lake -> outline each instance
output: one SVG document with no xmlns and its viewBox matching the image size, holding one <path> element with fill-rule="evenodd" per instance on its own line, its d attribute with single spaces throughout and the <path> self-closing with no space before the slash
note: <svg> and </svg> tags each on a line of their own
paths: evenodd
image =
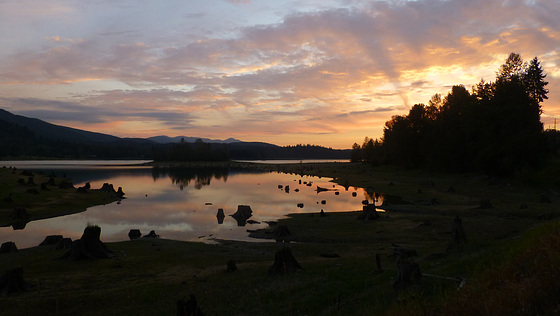
<svg viewBox="0 0 560 316">
<path fill-rule="evenodd" d="M 369 198 L 363 188 L 344 187 L 328 181 L 332 179 L 273 172 L 220 168 L 161 168 L 138 165 L 139 161 L 28 161 L 0 161 L 0 166 L 14 166 L 21 169 L 50 173 L 71 178 L 76 188 L 90 182 L 92 189 L 99 189 L 105 182 L 124 189 L 125 199 L 119 202 L 89 208 L 83 212 L 66 216 L 29 222 L 23 230 L 14 230 L 10 227 L 0 227 L 0 242 L 14 241 L 19 249 L 39 245 L 47 235 L 61 235 L 75 239 L 79 238 L 88 224 L 98 225 L 102 228 L 101 241 L 108 242 L 128 240 L 129 229 L 138 229 L 146 236 L 152 229 L 162 238 L 189 241 L 211 242 L 215 239 L 258 241 L 249 237 L 247 231 L 267 227 L 266 221 L 277 220 L 291 213 L 354 211 L 362 209 L 362 200 Z M 250 220 L 259 222 L 242 226 L 231 216 L 236 212 L 238 205 L 249 205 L 253 212 Z M 217 221 L 217 209 L 223 209 L 226 216 L 222 224 Z M 318 191 L 318 187 L 329 190 Z"/>
</svg>

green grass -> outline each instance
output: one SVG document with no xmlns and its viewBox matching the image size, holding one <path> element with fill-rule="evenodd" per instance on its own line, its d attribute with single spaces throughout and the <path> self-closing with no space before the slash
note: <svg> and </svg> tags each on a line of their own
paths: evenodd
<svg viewBox="0 0 560 316">
<path fill-rule="evenodd" d="M 49 176 L 39 173 L 35 173 L 31 176 L 24 171 L 10 168 L 0 168 L 0 226 L 7 226 L 18 221 L 11 218 L 10 217 L 14 209 L 21 208 L 26 210 L 31 220 L 35 220 L 65 215 L 80 212 L 91 206 L 111 203 L 119 199 L 113 194 L 96 189 L 88 190 L 88 193 L 80 193 L 75 189 L 62 189 L 58 187 L 61 181 L 71 181 L 67 179 L 55 178 L 55 186 L 50 185 L 46 186 L 47 190 L 42 189 L 41 184 L 49 181 Z M 33 177 L 33 184 L 28 184 L 28 178 Z M 21 179 L 25 184 L 17 183 Z M 30 194 L 30 189 L 36 192 Z M 5 201 L 8 197 L 12 201 Z"/>
<path fill-rule="evenodd" d="M 0 315 L 167 315 L 176 313 L 176 301 L 194 294 L 202 310 L 208 315 L 453 315 L 476 313 L 481 315 L 536 314 L 552 314 L 558 310 L 560 247 L 559 223 L 551 219 L 560 210 L 558 198 L 553 196 L 551 203 L 540 203 L 540 196 L 555 188 L 541 184 L 536 186 L 514 179 L 492 179 L 477 175 L 451 175 L 349 164 L 318 164 L 305 166 L 280 166 L 285 172 L 299 172 L 336 178 L 337 182 L 354 186 L 372 186 L 378 192 L 401 196 L 408 203 L 382 213 L 379 219 L 365 223 L 356 219 L 358 212 L 328 213 L 324 218 L 316 214 L 293 214 L 279 223 L 288 226 L 296 242 L 289 244 L 225 241 L 215 245 L 159 239 L 146 239 L 106 244 L 116 257 L 91 261 L 72 261 L 56 259 L 65 252 L 43 247 L 35 247 L 8 254 L 0 254 L 0 272 L 23 265 L 25 281 L 35 286 L 31 291 L 0 298 Z M 423 273 L 452 278 L 458 276 L 468 279 L 466 285 L 457 291 L 458 282 L 441 278 L 423 277 L 421 282 L 398 292 L 392 286 L 397 273 L 395 260 L 392 256 L 392 243 L 415 249 L 419 253 L 415 259 Z M 275 251 L 288 245 L 303 269 L 294 274 L 280 277 L 268 277 L 267 272 L 273 263 Z M 468 242 L 450 247 L 453 221 L 458 214 L 462 219 Z M 490 199 L 494 207 L 490 209 L 478 209 L 480 199 Z M 238 271 L 226 273 L 226 262 L 235 259 Z M 377 270 L 375 255 L 381 255 L 382 271 Z M 337 253 L 341 257 L 329 258 L 320 255 Z M 440 203 L 433 205 L 425 203 L 435 198 Z M 520 203 L 526 203 L 529 208 L 521 209 Z"/>
</svg>

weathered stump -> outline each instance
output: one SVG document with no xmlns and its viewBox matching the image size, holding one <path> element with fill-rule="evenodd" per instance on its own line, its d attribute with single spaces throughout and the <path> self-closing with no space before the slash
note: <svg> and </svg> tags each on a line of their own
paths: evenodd
<svg viewBox="0 0 560 316">
<path fill-rule="evenodd" d="M 463 229 L 461 217 L 457 216 L 454 220 L 452 235 L 453 239 L 453 243 L 456 245 L 461 243 L 466 242 L 466 237 Z"/>
<path fill-rule="evenodd" d="M 231 259 L 232 260 L 228 260 L 227 265 L 227 270 L 225 271 L 229 272 L 232 272 L 237 271 L 237 268 L 235 260 Z"/>
<path fill-rule="evenodd" d="M 73 243 L 71 238 L 64 238 L 60 240 L 59 241 L 56 245 L 55 244 L 54 250 L 62 250 L 71 249 Z"/>
<path fill-rule="evenodd" d="M 275 238 L 276 242 L 290 242 L 292 238 L 292 235 L 287 226 L 283 225 L 279 225 L 275 230 Z"/>
<path fill-rule="evenodd" d="M 379 215 L 376 210 L 375 204 L 368 204 L 370 203 L 363 205 L 363 209 L 362 213 L 358 216 L 358 220 L 362 220 L 366 222 L 370 221 L 371 220 L 379 218 Z"/>
<path fill-rule="evenodd" d="M 30 215 L 29 214 L 26 210 L 25 208 L 17 208 L 13 210 L 9 217 L 12 220 L 18 220 L 27 221 L 30 219 Z"/>
<path fill-rule="evenodd" d="M 18 251 L 17 247 L 15 243 L 11 241 L 10 241 L 3 243 L 0 247 L 0 254 L 7 253 L 11 253 L 16 252 Z"/>
<path fill-rule="evenodd" d="M 156 234 L 154 230 L 151 230 L 149 234 L 144 236 L 144 238 L 158 238 L 161 237 L 157 234 Z"/>
<path fill-rule="evenodd" d="M 419 265 L 414 261 L 412 259 L 413 253 L 408 251 L 406 252 L 400 252 L 397 257 L 397 276 L 393 285 L 395 289 L 400 290 L 405 288 L 410 285 L 417 284 L 421 280 L 422 274 Z"/>
<path fill-rule="evenodd" d="M 63 238 L 63 236 L 61 235 L 49 235 L 45 237 L 44 241 L 39 244 L 39 246 L 46 246 L 57 245 Z"/>
<path fill-rule="evenodd" d="M 142 235 L 142 234 L 139 229 L 131 229 L 128 234 L 129 239 L 132 240 L 140 238 Z"/>
<path fill-rule="evenodd" d="M 23 292 L 27 291 L 32 287 L 23 279 L 23 267 L 19 267 L 7 271 L 2 275 L 0 277 L 0 295 L 7 296 L 13 293 Z"/>
<path fill-rule="evenodd" d="M 204 315 L 199 306 L 194 295 L 191 295 L 189 299 L 185 301 L 186 300 L 179 300 L 177 303 L 177 316 L 202 316 Z"/>
<path fill-rule="evenodd" d="M 89 260 L 100 258 L 112 258 L 113 256 L 108 250 L 106 246 L 100 241 L 101 228 L 98 226 L 87 226 L 81 238 L 73 242 L 71 247 L 69 251 L 64 254 L 61 258 L 69 258 L 70 260 L 91 259 Z"/>
<path fill-rule="evenodd" d="M 269 276 L 279 276 L 296 272 L 303 269 L 292 254 L 291 249 L 286 247 L 281 249 L 276 252 L 274 264 L 269 268 L 268 273 Z"/>
</svg>

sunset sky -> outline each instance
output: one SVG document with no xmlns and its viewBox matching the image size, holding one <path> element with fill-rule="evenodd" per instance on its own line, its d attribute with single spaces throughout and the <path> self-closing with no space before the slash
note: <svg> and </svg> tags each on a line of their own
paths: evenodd
<svg viewBox="0 0 560 316">
<path fill-rule="evenodd" d="M 526 62 L 538 56 L 548 77 L 549 100 L 544 102 L 542 120 L 546 128 L 553 127 L 554 118 L 560 118 L 560 0 L 419 0 L 415 1 L 301 0 L 104 0 L 88 1 L 0 0 L 0 107 L 15 114 L 38 118 L 56 124 L 124 137 L 187 136 L 223 139 L 231 137 L 246 141 L 262 141 L 280 145 L 313 144 L 336 148 L 350 148 L 354 142 L 362 143 L 364 137 L 381 138 L 384 124 L 392 115 L 407 114 L 411 105 L 427 102 L 434 93 L 448 94 L 453 84 L 462 84 L 469 89 L 482 79 L 493 82 L 497 70 L 511 52 L 519 53 Z"/>
</svg>

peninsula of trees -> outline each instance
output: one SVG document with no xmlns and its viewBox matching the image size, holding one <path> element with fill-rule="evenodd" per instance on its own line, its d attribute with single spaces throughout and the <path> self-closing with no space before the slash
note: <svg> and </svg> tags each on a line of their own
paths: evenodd
<svg viewBox="0 0 560 316">
<path fill-rule="evenodd" d="M 355 143 L 352 148 L 352 161 L 363 161 L 373 164 L 393 164 L 411 168 L 424 167 L 447 171 L 474 171 L 492 174 L 509 174 L 524 167 L 537 167 L 548 154 L 557 155 L 555 130 L 543 131 L 543 125 L 539 119 L 542 112 L 541 103 L 547 98 L 546 77 L 540 62 L 537 57 L 525 64 L 519 54 L 511 53 L 505 62 L 498 71 L 495 81 L 489 83 L 482 80 L 469 91 L 462 85 L 454 85 L 445 98 L 438 94 L 433 95 L 428 104 L 414 104 L 407 115 L 396 115 L 385 123 L 382 140 L 366 138 L 362 145 Z"/>
</svg>

